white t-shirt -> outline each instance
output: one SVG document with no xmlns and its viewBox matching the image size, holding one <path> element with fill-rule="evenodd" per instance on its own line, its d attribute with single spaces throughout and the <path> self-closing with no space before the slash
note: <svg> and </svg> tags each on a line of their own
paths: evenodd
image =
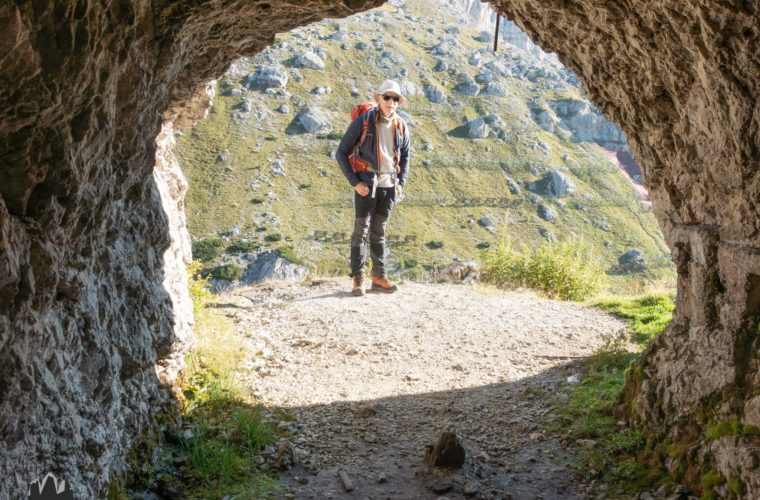
<svg viewBox="0 0 760 500">
<path fill-rule="evenodd" d="M 377 187 L 382 187 L 386 188 L 395 186 L 395 174 L 393 148 L 394 144 L 394 140 L 392 132 L 392 118 L 385 118 L 379 110 L 380 114 L 376 123 L 378 138 L 378 164 Z"/>
</svg>

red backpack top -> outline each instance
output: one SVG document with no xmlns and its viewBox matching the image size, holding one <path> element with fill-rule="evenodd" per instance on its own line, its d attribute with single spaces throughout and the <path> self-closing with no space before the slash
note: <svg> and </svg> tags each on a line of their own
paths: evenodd
<svg viewBox="0 0 760 500">
<path fill-rule="evenodd" d="M 356 145 L 349 154 L 349 162 L 353 171 L 368 173 L 372 171 L 371 165 L 366 161 L 361 159 L 358 155 L 359 150 L 364 142 L 369 123 L 369 115 L 368 111 L 376 107 L 376 103 L 367 101 L 357 104 L 351 111 L 351 122 L 363 114 L 365 115 L 363 122 L 362 131 L 359 140 Z M 395 137 L 397 127 L 403 137 L 404 131 L 403 120 L 394 118 L 392 125 L 392 137 Z M 398 152 L 394 152 L 394 166 L 397 176 L 401 169 L 398 164 L 399 158 Z"/>
</svg>

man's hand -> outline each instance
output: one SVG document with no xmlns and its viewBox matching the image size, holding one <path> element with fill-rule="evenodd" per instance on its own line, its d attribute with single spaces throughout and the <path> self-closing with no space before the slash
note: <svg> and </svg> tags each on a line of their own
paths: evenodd
<svg viewBox="0 0 760 500">
<path fill-rule="evenodd" d="M 397 202 L 402 200 L 404 197 L 403 193 L 403 189 L 401 185 L 396 185 L 395 192 L 395 198 Z"/>
<path fill-rule="evenodd" d="M 363 197 L 368 195 L 369 193 L 369 188 L 366 183 L 362 182 L 359 182 L 354 188 L 357 193 L 361 196 Z"/>
</svg>

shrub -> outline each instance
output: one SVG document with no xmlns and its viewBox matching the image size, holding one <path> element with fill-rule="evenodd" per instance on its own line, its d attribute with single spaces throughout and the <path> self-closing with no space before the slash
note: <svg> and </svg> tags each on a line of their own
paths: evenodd
<svg viewBox="0 0 760 500">
<path fill-rule="evenodd" d="M 250 241 L 239 241 L 231 245 L 226 248 L 226 252 L 230 254 L 250 253 L 257 249 L 259 246 L 256 242 Z"/>
<path fill-rule="evenodd" d="M 600 265 L 595 262 L 587 248 L 579 242 L 543 243 L 536 249 L 532 251 L 525 249 L 517 251 L 503 241 L 495 248 L 482 252 L 482 280 L 505 287 L 524 286 L 541 291 L 549 296 L 567 300 L 581 301 L 595 293 L 600 289 L 604 274 Z"/>
<path fill-rule="evenodd" d="M 445 242 L 437 240 L 432 240 L 427 243 L 426 242 L 426 247 L 432 250 L 433 249 L 439 249 L 443 247 Z"/>
<path fill-rule="evenodd" d="M 210 303 L 214 296 L 210 291 L 207 277 L 203 277 L 200 268 L 200 262 L 194 261 L 187 266 L 188 280 L 188 284 L 189 294 L 193 302 L 193 308 L 194 316 L 198 317 L 202 310 Z"/>
<path fill-rule="evenodd" d="M 287 260 L 292 263 L 300 265 L 304 265 L 306 264 L 302 259 L 297 256 L 292 246 L 283 246 L 276 249 L 280 257 Z"/>
<path fill-rule="evenodd" d="M 271 242 L 275 242 L 280 241 L 283 239 L 282 235 L 277 233 L 273 233 L 266 236 L 264 237 L 265 241 Z"/>
<path fill-rule="evenodd" d="M 238 279 L 242 276 L 243 268 L 234 264 L 224 264 L 226 265 L 217 266 L 211 270 L 211 276 L 217 279 L 223 279 L 233 281 Z"/>
<path fill-rule="evenodd" d="M 192 243 L 192 252 L 194 260 L 202 262 L 207 262 L 216 258 L 221 254 L 221 250 L 224 244 L 222 240 L 218 238 L 211 239 L 206 239 L 197 241 Z"/>
</svg>

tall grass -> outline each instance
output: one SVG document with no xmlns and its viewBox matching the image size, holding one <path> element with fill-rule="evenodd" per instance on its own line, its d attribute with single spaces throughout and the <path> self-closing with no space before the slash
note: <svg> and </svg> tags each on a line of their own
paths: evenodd
<svg viewBox="0 0 760 500">
<path fill-rule="evenodd" d="M 504 287 L 527 287 L 543 292 L 548 296 L 565 300 L 581 301 L 598 292 L 604 280 L 604 274 L 600 265 L 593 257 L 588 247 L 578 241 L 569 242 L 545 242 L 536 249 L 530 250 L 525 247 L 518 251 L 506 242 L 499 243 L 495 248 L 484 250 L 481 254 L 483 281 Z"/>
<path fill-rule="evenodd" d="M 190 276 L 189 288 L 194 304 L 196 322 L 194 329 L 196 346 L 186 359 L 188 368 L 183 377 L 182 392 L 185 398 L 182 409 L 184 424 L 175 454 L 186 457 L 177 486 L 186 498 L 222 498 L 227 495 L 243 498 L 269 498 L 277 492 L 276 480 L 268 471 L 259 467 L 256 458 L 264 447 L 275 442 L 278 433 L 272 423 L 265 418 L 260 407 L 250 400 L 238 376 L 236 368 L 243 359 L 245 351 L 241 346 L 234 323 L 208 307 L 215 297 L 208 291 L 206 279 L 198 275 L 199 265 L 195 263 L 188 268 Z"/>
</svg>

